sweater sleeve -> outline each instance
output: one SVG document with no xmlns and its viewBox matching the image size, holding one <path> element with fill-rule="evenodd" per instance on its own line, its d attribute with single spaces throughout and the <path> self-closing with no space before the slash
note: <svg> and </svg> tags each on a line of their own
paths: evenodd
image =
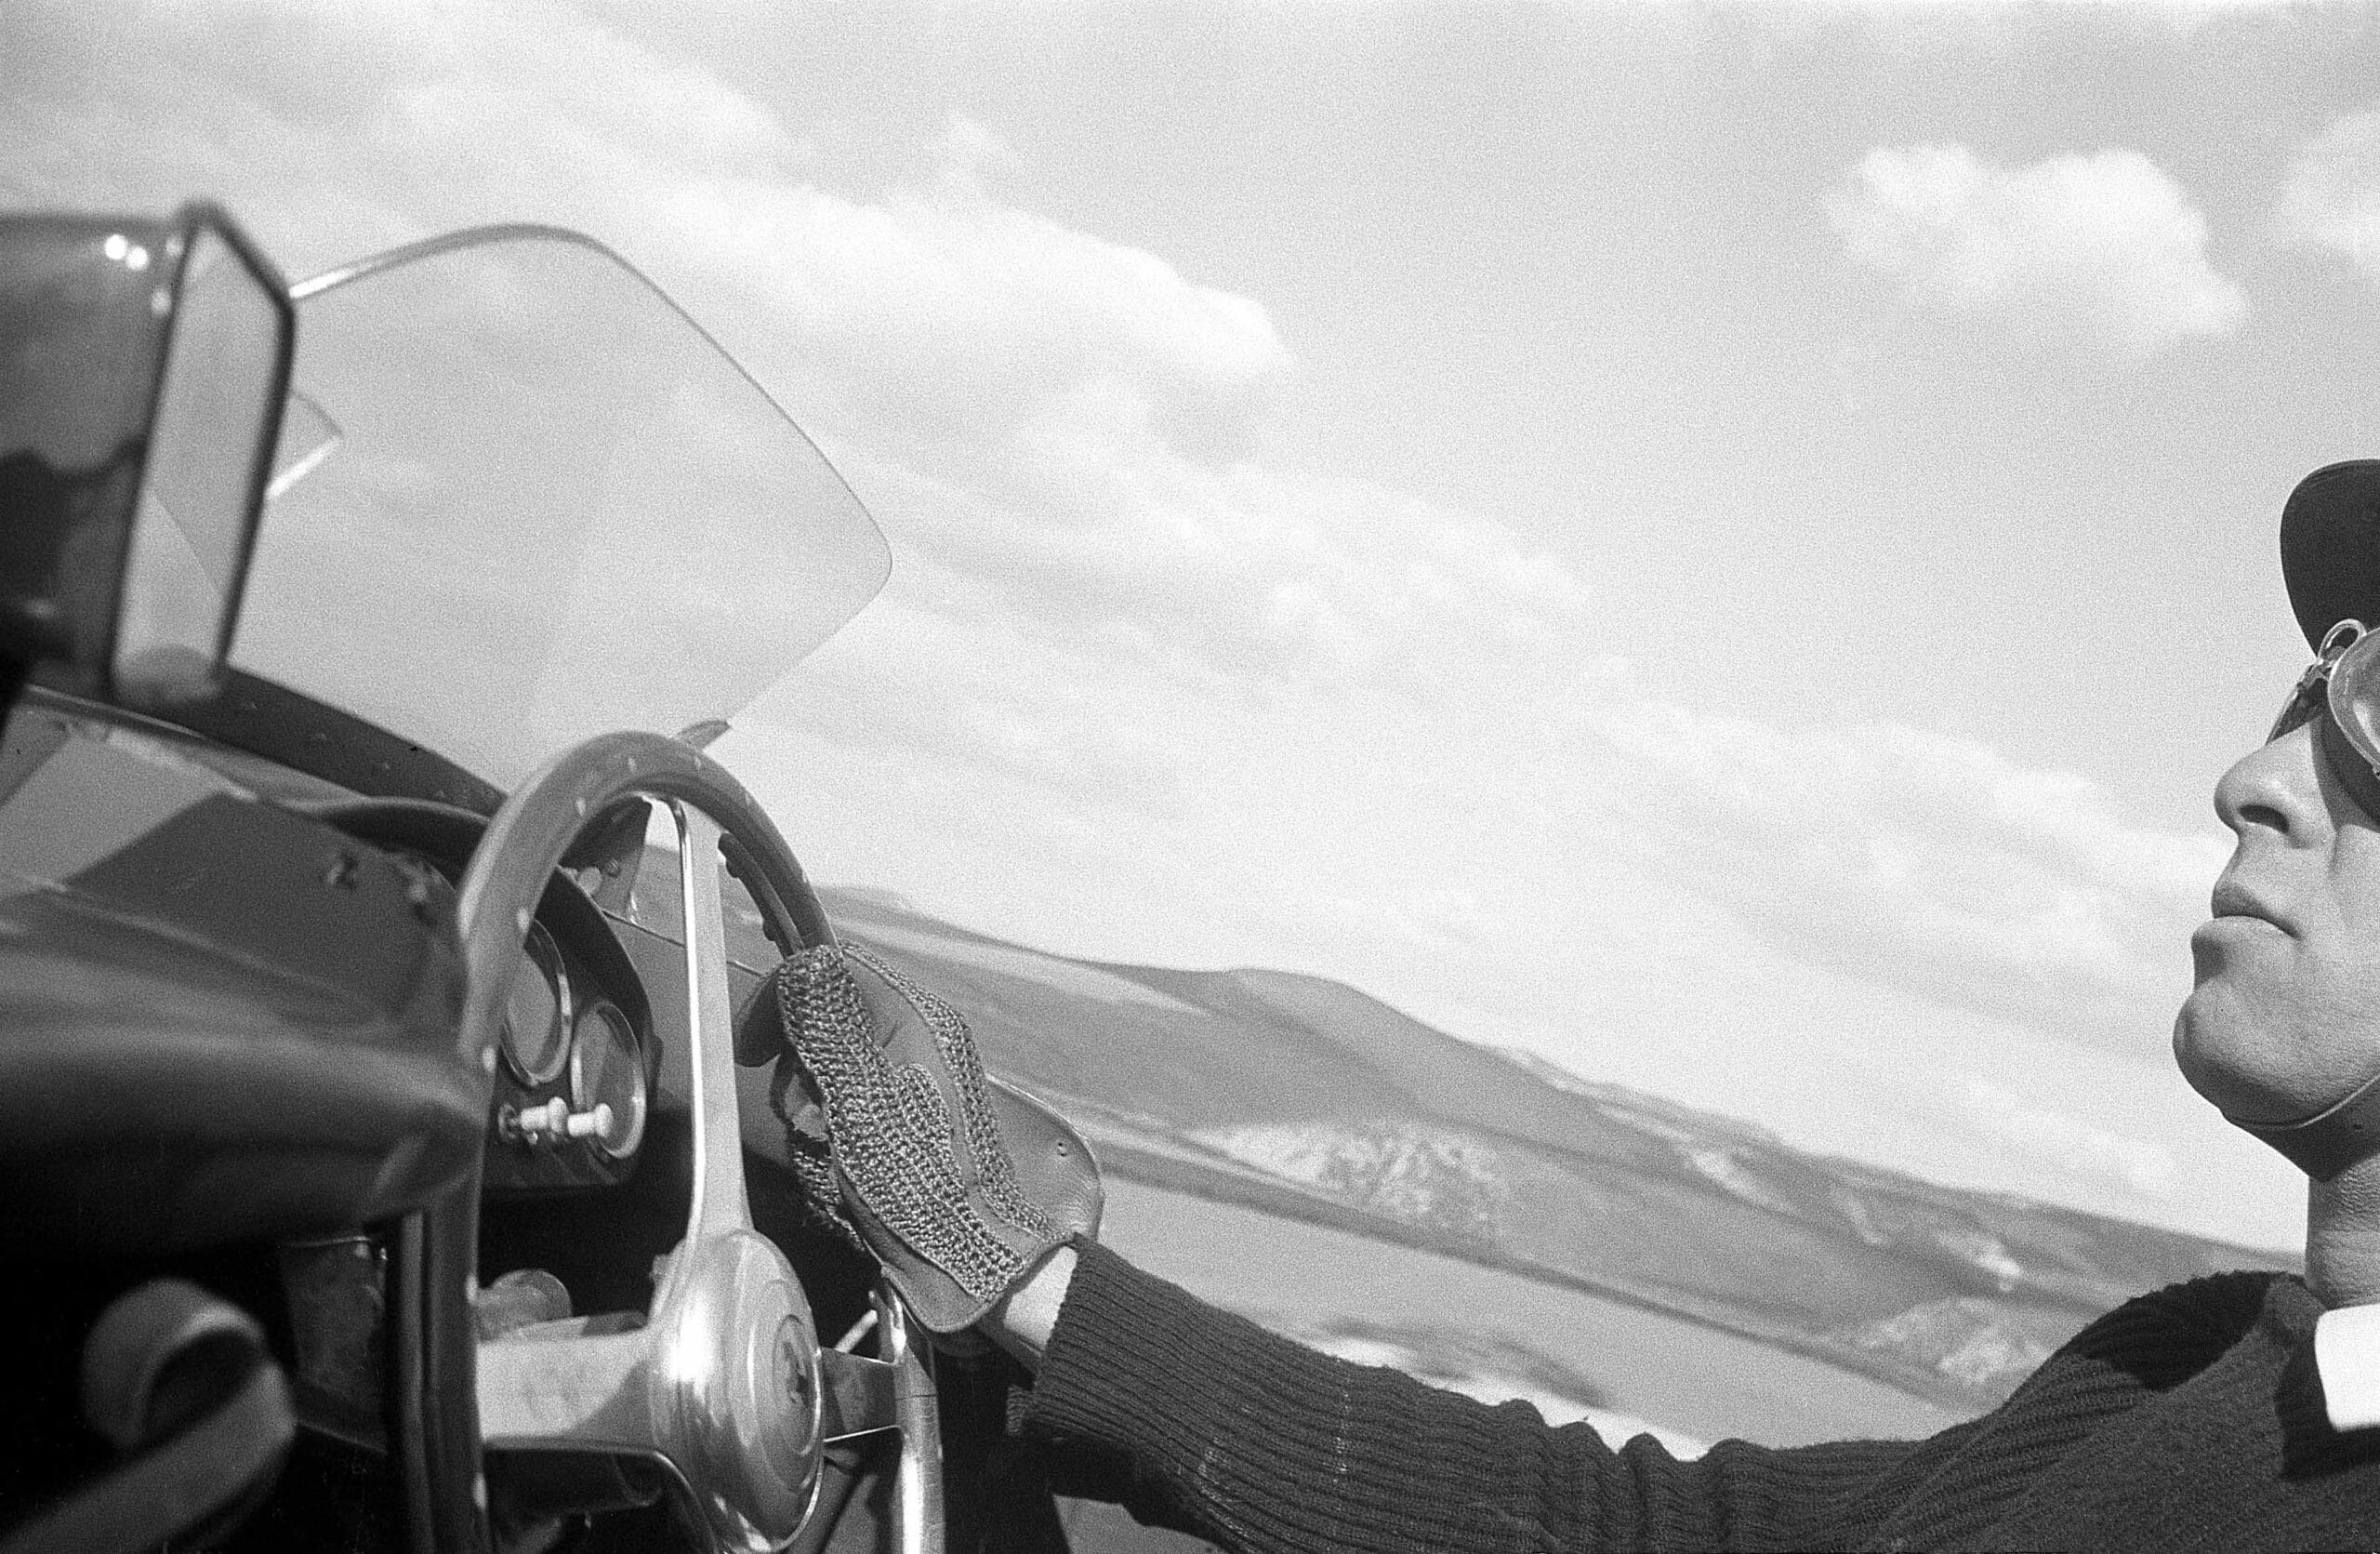
<svg viewBox="0 0 2380 1554">
<path fill-rule="evenodd" d="M 1042 1363 L 1025 1428 L 1053 1447 L 1064 1492 L 1119 1501 L 1143 1521 L 1194 1532 L 1241 1554 L 1321 1554 L 1324 1550 L 1444 1551 L 1810 1547 L 1859 1541 L 1838 1518 L 1850 1507 L 1889 1504 L 1884 1485 L 1919 1481 L 1967 1426 L 1922 1443 L 1855 1442 L 1787 1450 L 1725 1441 L 1699 1460 L 1679 1461 L 1648 1436 L 1614 1450 L 1584 1423 L 1552 1428 L 1527 1403 L 1487 1404 L 1424 1386 L 1398 1373 L 1325 1357 L 1207 1305 L 1095 1245 L 1086 1245 Z"/>
</svg>

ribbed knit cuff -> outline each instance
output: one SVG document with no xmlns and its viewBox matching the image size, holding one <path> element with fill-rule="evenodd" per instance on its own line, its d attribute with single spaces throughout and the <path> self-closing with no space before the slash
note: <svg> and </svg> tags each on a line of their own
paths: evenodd
<svg viewBox="0 0 2380 1554">
<path fill-rule="evenodd" d="M 1060 1449 L 1128 1463 L 1122 1502 L 1143 1520 L 1193 1527 L 1236 1549 L 1254 1551 L 1520 1549 L 1567 1540 L 1540 1520 L 1541 1462 L 1552 1434 L 1533 1412 L 1514 1404 L 1496 1409 L 1429 1388 L 1394 1372 L 1346 1363 L 1302 1348 L 1133 1268 L 1104 1248 L 1086 1244 L 1044 1357 L 1025 1428 Z M 1570 1449 L 1608 1456 L 1590 1434 Z"/>
</svg>

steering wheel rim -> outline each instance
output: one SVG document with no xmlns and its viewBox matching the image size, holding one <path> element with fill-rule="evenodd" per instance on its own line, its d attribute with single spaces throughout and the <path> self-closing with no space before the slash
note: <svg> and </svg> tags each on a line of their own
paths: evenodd
<svg viewBox="0 0 2380 1554">
<path fill-rule="evenodd" d="M 942 1519 L 937 1404 L 926 1348 L 915 1342 L 899 1296 L 879 1284 L 879 1359 L 862 1359 L 820 1346 L 799 1280 L 780 1251 L 752 1227 L 743 1171 L 720 873 L 723 849 L 776 936 L 813 945 L 832 941 L 824 910 L 773 822 L 735 778 L 699 750 L 656 734 L 617 733 L 590 739 L 557 756 L 520 786 L 497 813 L 462 877 L 457 915 L 469 980 L 458 1037 L 467 1056 L 492 1071 L 507 997 L 539 897 L 571 843 L 589 823 L 632 795 L 662 800 L 678 829 L 695 1179 L 685 1236 L 669 1258 L 644 1326 L 628 1333 L 588 1333 L 566 1322 L 483 1344 L 471 1328 L 479 1197 L 476 1178 L 423 1218 L 410 1266 L 430 1311 L 417 1364 L 401 1364 L 400 1393 L 416 1384 L 474 1401 L 408 1449 L 416 1546 L 488 1547 L 483 1451 L 629 1452 L 662 1463 L 717 1549 L 777 1549 L 794 1545 L 813 1519 L 826 1446 L 865 1435 L 897 1430 L 902 1447 L 893 1499 L 894 1545 L 906 1554 L 939 1554 Z M 432 1414 L 401 1396 L 400 1415 L 426 1420 Z"/>
</svg>

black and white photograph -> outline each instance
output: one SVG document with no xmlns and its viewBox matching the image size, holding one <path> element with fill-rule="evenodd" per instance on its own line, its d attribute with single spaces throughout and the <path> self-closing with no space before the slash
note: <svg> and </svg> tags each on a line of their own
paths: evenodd
<svg viewBox="0 0 2380 1554">
<path fill-rule="evenodd" d="M 390 1554 L 1499 1554 L 1527 1549 L 2362 1549 L 2380 1545 L 2380 0 L 0 0 L 0 1554 L 212 1549 Z"/>
</svg>

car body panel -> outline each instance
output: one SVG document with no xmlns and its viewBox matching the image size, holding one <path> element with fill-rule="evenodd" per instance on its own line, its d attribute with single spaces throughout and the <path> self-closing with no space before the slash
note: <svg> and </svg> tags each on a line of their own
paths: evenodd
<svg viewBox="0 0 2380 1554">
<path fill-rule="evenodd" d="M 449 892 L 432 871 L 354 841 L 326 822 L 270 801 L 115 717 L 36 700 L 17 709 L 0 774 L 0 1168 L 11 1199 L 0 1242 L 107 1254 L 338 1230 L 416 1207 L 468 1174 L 483 1138 L 488 1081 L 476 1056 L 459 1050 L 455 1033 L 464 984 Z"/>
</svg>

